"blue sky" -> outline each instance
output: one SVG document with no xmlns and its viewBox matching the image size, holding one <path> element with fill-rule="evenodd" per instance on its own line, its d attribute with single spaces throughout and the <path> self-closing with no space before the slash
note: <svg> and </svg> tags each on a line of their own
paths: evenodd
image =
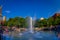
<svg viewBox="0 0 60 40">
<path fill-rule="evenodd" d="M 12 18 L 18 16 L 24 17 L 29 16 L 34 17 L 36 14 L 36 18 L 42 18 L 40 17 L 48 18 L 48 17 L 53 15 L 60 10 L 60 0 L 0 0 L 0 5 L 2 5 L 2 15 L 7 17 L 8 18 Z"/>
</svg>

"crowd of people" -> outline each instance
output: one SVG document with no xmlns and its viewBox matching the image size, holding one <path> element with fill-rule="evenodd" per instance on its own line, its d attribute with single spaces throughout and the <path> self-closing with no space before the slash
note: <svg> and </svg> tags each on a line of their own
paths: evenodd
<svg viewBox="0 0 60 40">
<path fill-rule="evenodd" d="M 15 26 L 10 27 L 6 26 L 0 26 L 0 34 L 8 33 L 14 31 L 20 32 L 20 28 Z"/>
<path fill-rule="evenodd" d="M 6 26 L 0 26 L 0 34 L 10 34 L 8 33 L 13 31 L 17 32 L 15 31 L 19 32 L 22 30 L 18 27 L 20 26 L 14 26 L 10 27 Z M 55 28 L 58 30 L 56 30 L 58 33 L 58 37 L 60 37 L 60 25 L 57 25 L 59 26 Z"/>
</svg>

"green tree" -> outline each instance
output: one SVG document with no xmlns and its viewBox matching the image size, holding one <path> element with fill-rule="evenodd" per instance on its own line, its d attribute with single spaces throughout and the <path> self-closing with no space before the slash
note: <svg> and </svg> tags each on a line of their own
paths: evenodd
<svg viewBox="0 0 60 40">
<path fill-rule="evenodd" d="M 25 18 L 20 17 L 16 17 L 14 18 L 10 18 L 8 21 L 7 25 L 9 26 L 13 25 L 11 26 L 15 25 L 17 25 L 15 26 L 19 25 L 19 27 L 24 27 L 25 25 Z"/>
<path fill-rule="evenodd" d="M 36 19 L 36 23 L 35 26 L 39 27 L 43 27 L 47 25 L 47 19 L 42 20 L 38 19 L 37 21 Z"/>
<path fill-rule="evenodd" d="M 57 25 L 60 23 L 60 16 L 57 16 L 54 21 L 56 22 L 54 22 L 56 26 Z"/>
<path fill-rule="evenodd" d="M 48 25 L 50 26 L 51 25 L 55 25 L 54 22 L 54 21 L 53 17 L 49 17 L 51 18 L 48 18 Z"/>
</svg>

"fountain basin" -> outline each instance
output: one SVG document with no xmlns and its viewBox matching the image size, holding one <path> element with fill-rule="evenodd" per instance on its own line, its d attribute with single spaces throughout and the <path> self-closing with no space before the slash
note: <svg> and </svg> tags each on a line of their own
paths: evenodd
<svg viewBox="0 0 60 40">
<path fill-rule="evenodd" d="M 51 40 L 57 40 L 58 39 L 55 33 L 53 32 L 49 32 L 39 31 L 41 32 L 36 32 L 32 33 L 26 32 L 21 33 L 22 35 L 10 36 L 8 35 L 4 36 L 6 40 L 48 40 L 46 39 Z"/>
</svg>

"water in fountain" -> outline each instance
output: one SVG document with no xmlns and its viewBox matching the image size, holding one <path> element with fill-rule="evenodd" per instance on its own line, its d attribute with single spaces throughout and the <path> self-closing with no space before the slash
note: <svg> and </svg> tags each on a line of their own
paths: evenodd
<svg viewBox="0 0 60 40">
<path fill-rule="evenodd" d="M 32 17 L 27 17 L 27 21 L 26 19 L 27 23 L 28 29 L 30 33 L 34 33 L 33 28 L 32 21 Z"/>
</svg>

